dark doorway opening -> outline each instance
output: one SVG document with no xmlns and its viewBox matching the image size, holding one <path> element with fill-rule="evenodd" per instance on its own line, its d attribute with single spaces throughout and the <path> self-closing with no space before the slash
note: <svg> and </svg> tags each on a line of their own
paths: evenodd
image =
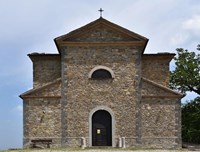
<svg viewBox="0 0 200 152">
<path fill-rule="evenodd" d="M 112 119 L 110 113 L 104 110 L 99 110 L 93 114 L 92 119 L 92 146 L 112 146 Z"/>
</svg>

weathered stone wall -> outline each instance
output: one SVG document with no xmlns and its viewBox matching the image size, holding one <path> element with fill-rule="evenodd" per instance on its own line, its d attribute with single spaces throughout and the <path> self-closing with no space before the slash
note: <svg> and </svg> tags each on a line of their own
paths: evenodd
<svg viewBox="0 0 200 152">
<path fill-rule="evenodd" d="M 181 110 L 180 105 L 180 101 L 177 99 L 172 98 L 170 99 L 166 97 L 167 98 L 155 98 L 151 97 L 153 98 L 143 98 L 141 104 L 141 142 L 142 147 L 165 148 L 181 148 L 181 128 L 180 130 L 181 126 L 180 114 Z"/>
<path fill-rule="evenodd" d="M 140 54 L 137 49 L 129 47 L 111 47 L 71 47 L 63 48 L 62 51 L 62 105 L 63 111 L 62 115 L 63 121 L 62 119 L 63 139 L 63 146 L 68 147 L 66 146 L 75 147 L 80 146 L 80 137 L 84 137 L 90 140 L 89 133 L 89 115 L 92 110 L 98 106 L 104 106 L 112 109 L 115 119 L 115 138 L 122 137 L 129 137 L 131 138 L 136 136 L 136 121 L 137 105 L 139 101 L 140 91 L 139 92 L 140 70 Z M 113 70 L 115 77 L 114 79 L 104 80 L 94 80 L 88 78 L 89 73 L 94 67 L 99 65 L 105 66 Z M 113 146 L 116 146 L 116 142 Z"/>
<path fill-rule="evenodd" d="M 111 42 L 124 41 L 130 41 L 135 40 L 135 39 L 131 37 L 116 31 L 106 28 L 103 26 L 99 26 L 95 28 L 90 30 L 89 33 L 87 30 L 87 33 L 83 33 L 86 31 L 81 31 L 82 35 L 78 35 L 80 36 L 76 38 L 72 38 L 71 37 L 72 41 L 85 42 L 108 42 L 113 41 Z M 67 40 L 70 41 L 70 39 Z"/>
<path fill-rule="evenodd" d="M 158 86 L 153 85 L 146 82 L 147 81 L 142 81 L 142 91 L 141 92 L 143 96 L 147 95 L 148 96 L 166 96 L 172 95 L 174 94 L 170 93 L 163 89 L 159 88 L 158 87 Z"/>
<path fill-rule="evenodd" d="M 36 97 L 61 97 L 61 80 L 60 78 L 58 79 L 52 83 L 49 83 L 49 86 L 47 83 L 47 85 L 42 87 L 42 88 L 34 90 L 33 92 L 29 94 L 29 96 Z"/>
<path fill-rule="evenodd" d="M 149 54 L 144 54 L 142 57 L 142 77 L 148 78 L 149 79 L 160 84 L 168 87 L 169 85 L 169 63 L 174 55 L 172 54 L 157 54 L 151 55 L 153 54 L 147 55 Z"/>
<path fill-rule="evenodd" d="M 47 55 L 49 54 L 33 54 L 29 55 L 33 63 L 33 87 L 36 88 L 37 88 L 44 85 L 49 82 L 56 80 L 56 79 L 61 77 L 61 66 L 60 55 L 53 54 Z"/>
<path fill-rule="evenodd" d="M 24 112 L 24 148 L 26 148 L 30 147 L 30 144 L 31 140 L 36 139 L 51 139 L 53 140 L 52 147 L 60 147 L 61 145 L 61 140 L 60 142 L 61 136 L 61 109 L 60 98 L 29 98 L 25 99 L 23 104 Z M 40 145 L 44 147 L 46 146 L 44 145 Z"/>
</svg>

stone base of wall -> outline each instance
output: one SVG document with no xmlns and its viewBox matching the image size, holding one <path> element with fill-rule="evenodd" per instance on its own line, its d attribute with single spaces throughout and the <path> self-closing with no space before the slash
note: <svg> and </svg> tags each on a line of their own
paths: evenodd
<svg viewBox="0 0 200 152">
<path fill-rule="evenodd" d="M 181 139 L 177 138 L 140 138 L 142 139 L 136 138 L 130 138 L 126 137 L 123 139 L 115 138 L 115 141 L 113 146 L 111 147 L 128 148 L 132 147 L 135 148 L 151 148 L 170 149 L 180 149 L 182 146 Z M 41 140 L 47 139 L 47 140 L 51 139 L 52 141 L 51 148 L 83 148 L 83 144 L 84 146 L 85 147 L 91 147 L 89 144 L 89 138 L 87 137 L 85 138 L 84 136 L 84 145 L 83 142 L 83 138 L 81 137 L 77 137 L 59 138 L 45 138 L 40 137 L 36 138 L 24 138 L 24 148 L 31 148 L 31 140 Z M 47 145 L 38 142 L 37 144 L 38 146 L 46 148 Z"/>
<path fill-rule="evenodd" d="M 33 143 L 30 141 L 35 140 L 52 140 L 52 143 L 50 144 L 50 148 L 58 148 L 62 147 L 61 144 L 61 138 L 57 137 L 51 137 L 53 138 L 49 137 L 34 137 L 30 138 L 24 138 L 23 141 L 23 148 L 32 148 Z M 40 147 L 47 148 L 47 145 L 45 143 L 41 142 L 38 142 L 37 141 L 36 146 Z"/>
<path fill-rule="evenodd" d="M 181 139 L 177 138 L 166 138 L 168 137 L 164 138 L 164 137 L 162 138 L 142 138 L 141 141 L 141 147 L 146 148 L 154 148 L 169 149 L 178 149 L 182 148 L 182 144 Z"/>
<path fill-rule="evenodd" d="M 124 146 L 122 142 L 122 148 L 123 146 L 127 148 L 130 147 L 139 147 L 138 140 L 139 139 L 132 137 L 134 138 L 126 138 L 125 136 L 125 144 Z"/>
<path fill-rule="evenodd" d="M 65 148 L 69 147 L 72 148 L 81 148 L 82 143 L 81 138 L 82 137 L 70 137 L 66 138 L 62 138 L 62 147 Z"/>
</svg>

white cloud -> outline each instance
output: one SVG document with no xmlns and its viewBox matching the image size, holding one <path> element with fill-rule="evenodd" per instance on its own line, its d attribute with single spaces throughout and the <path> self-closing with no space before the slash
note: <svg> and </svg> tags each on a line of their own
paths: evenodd
<svg viewBox="0 0 200 152">
<path fill-rule="evenodd" d="M 188 49 L 188 46 L 195 45 L 195 46 L 199 43 L 200 35 L 200 14 L 196 14 L 198 13 L 194 14 L 191 14 L 190 17 L 186 17 L 182 19 L 178 22 L 176 24 L 171 30 L 171 36 L 169 38 L 170 44 L 175 47 L 187 47 Z"/>
<path fill-rule="evenodd" d="M 192 33 L 190 34 L 192 34 L 196 36 L 200 36 L 200 15 L 193 15 L 192 18 L 188 19 L 182 23 L 182 27 L 183 29 L 188 31 Z"/>
<path fill-rule="evenodd" d="M 22 105 L 19 105 L 15 108 L 19 111 L 22 112 L 23 108 Z"/>
<path fill-rule="evenodd" d="M 14 112 L 16 112 L 21 115 L 22 115 L 23 111 L 23 106 L 22 105 L 18 105 L 14 108 Z"/>
<path fill-rule="evenodd" d="M 177 32 L 174 36 L 173 34 L 173 38 L 172 36 L 170 41 L 172 45 L 176 46 L 180 45 L 184 43 L 189 39 L 189 35 L 187 33 L 182 32 L 178 33 Z"/>
</svg>

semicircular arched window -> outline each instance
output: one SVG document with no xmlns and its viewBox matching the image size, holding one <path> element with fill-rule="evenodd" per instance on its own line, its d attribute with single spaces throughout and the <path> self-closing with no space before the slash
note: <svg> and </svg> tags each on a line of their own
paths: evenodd
<svg viewBox="0 0 200 152">
<path fill-rule="evenodd" d="M 96 79 L 107 79 L 112 78 L 112 76 L 110 72 L 104 69 L 99 69 L 95 71 L 92 73 L 92 74 L 91 78 Z"/>
<path fill-rule="evenodd" d="M 95 67 L 90 71 L 89 76 L 90 79 L 113 79 L 114 77 L 114 73 L 110 68 L 103 66 L 97 66 Z"/>
</svg>

